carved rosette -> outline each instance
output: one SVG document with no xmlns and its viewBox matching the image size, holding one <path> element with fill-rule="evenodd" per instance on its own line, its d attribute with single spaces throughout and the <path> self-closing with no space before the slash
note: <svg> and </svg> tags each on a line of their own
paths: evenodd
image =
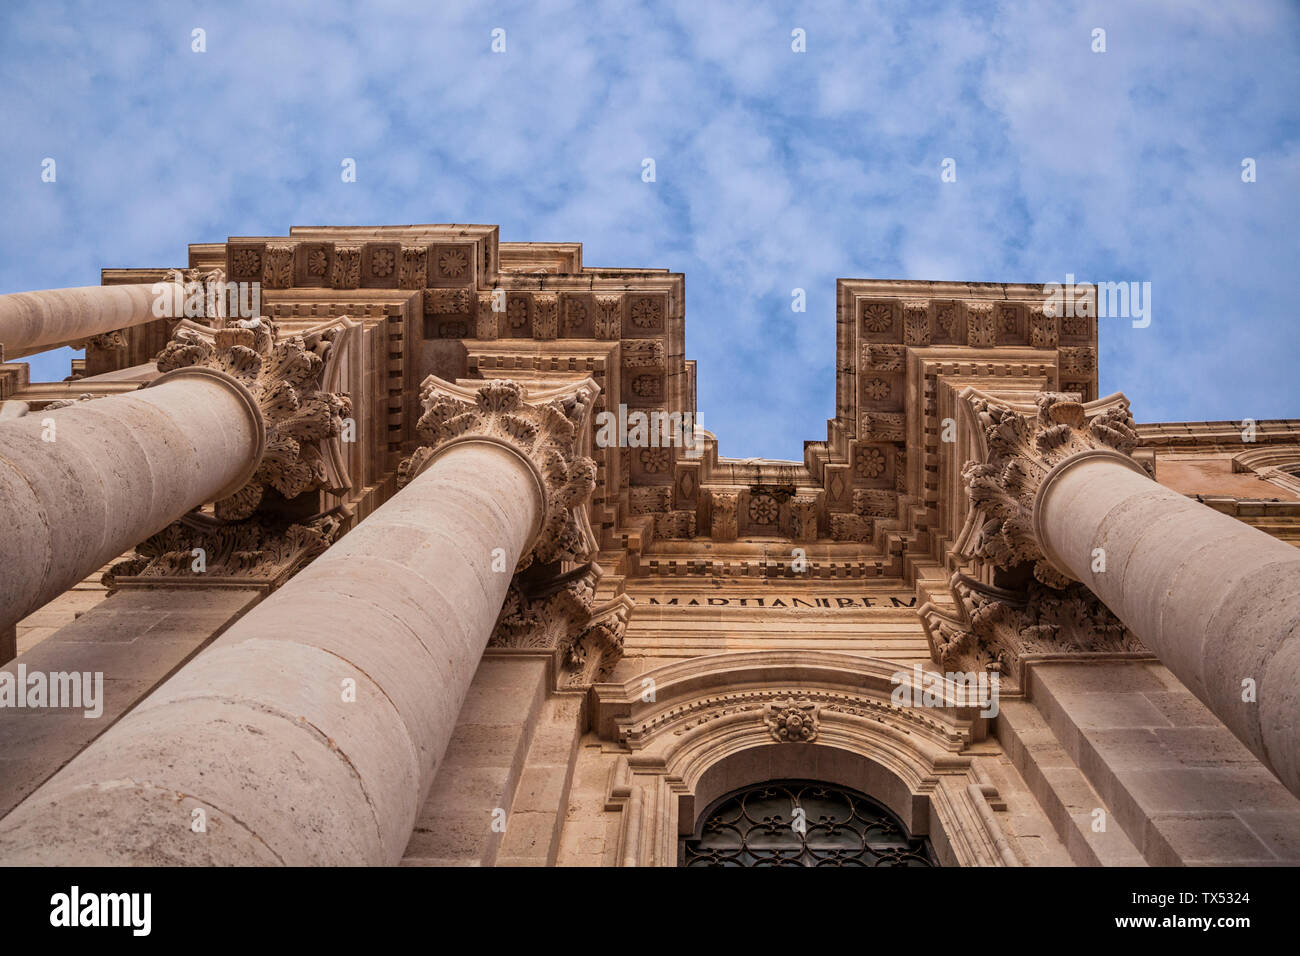
<svg viewBox="0 0 1300 956">
<path fill-rule="evenodd" d="M 1139 442 L 1126 400 L 1119 396 L 1100 408 L 1087 408 L 1067 394 L 1041 393 L 1036 397 L 1037 414 L 1017 411 L 970 388 L 962 394 L 983 436 L 985 461 L 968 463 L 962 471 L 969 497 L 977 513 L 977 532 L 969 552 L 1006 570 L 1031 561 L 1036 579 L 1055 588 L 1064 588 L 1070 580 L 1049 562 L 1036 539 L 1033 523 L 1033 502 L 1043 480 L 1054 466 L 1075 454 L 1101 448 L 1127 456 Z"/>
<path fill-rule="evenodd" d="M 327 481 L 322 456 L 324 443 L 342 433 L 343 419 L 352 414 L 348 396 L 322 391 L 319 386 L 326 357 L 333 344 L 333 330 L 317 334 L 279 339 L 274 325 L 265 317 L 240 321 L 206 335 L 196 328 L 182 326 L 156 359 L 157 370 L 164 373 L 188 367 L 208 367 L 231 376 L 251 393 L 266 426 L 266 443 L 262 458 L 249 481 L 233 494 L 215 503 L 215 515 L 224 521 L 248 518 L 260 505 L 268 486 L 290 499 L 325 486 Z"/>
<path fill-rule="evenodd" d="M 493 380 L 476 389 L 462 388 L 430 375 L 423 384 L 421 398 L 424 411 L 416 429 L 427 443 L 402 464 L 399 474 L 400 485 L 410 480 L 442 449 L 453 442 L 482 438 L 508 444 L 535 465 L 545 488 L 545 510 L 542 527 L 532 550 L 521 558 L 519 570 L 535 560 L 545 564 L 560 559 L 583 560 L 595 546 L 581 506 L 595 488 L 596 464 L 578 453 L 579 442 L 587 427 L 598 386 L 592 379 L 543 393 L 537 403 L 527 401 L 522 386 L 509 380 Z"/>
<path fill-rule="evenodd" d="M 818 737 L 819 705 L 806 698 L 790 698 L 785 700 L 767 703 L 764 709 L 764 722 L 773 738 L 779 742 L 812 742 Z"/>
</svg>

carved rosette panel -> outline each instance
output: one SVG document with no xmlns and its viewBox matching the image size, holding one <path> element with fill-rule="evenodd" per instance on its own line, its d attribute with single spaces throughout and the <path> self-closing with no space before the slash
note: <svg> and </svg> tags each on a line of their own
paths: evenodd
<svg viewBox="0 0 1300 956">
<path fill-rule="evenodd" d="M 274 325 L 266 318 L 243 320 L 213 332 L 211 339 L 192 328 L 179 327 L 172 341 L 157 355 L 156 366 L 163 373 L 186 367 L 205 366 L 230 375 L 250 391 L 260 411 L 266 427 L 266 448 L 252 478 L 236 493 L 215 503 L 215 514 L 222 520 L 238 520 L 252 515 L 262 501 L 268 486 L 290 499 L 325 486 L 327 480 L 323 460 L 323 444 L 341 434 L 344 419 L 352 414 L 348 396 L 320 390 L 320 379 L 336 330 L 280 340 Z"/>
<path fill-rule="evenodd" d="M 962 394 L 983 433 L 986 461 L 968 463 L 962 471 L 970 501 L 977 511 L 978 529 L 971 553 L 1005 569 L 1032 561 L 1037 580 L 1061 589 L 1069 580 L 1048 562 L 1034 536 L 1032 514 L 1033 501 L 1041 482 L 1054 465 L 1076 453 L 1102 448 L 1128 455 L 1139 442 L 1126 400 L 1117 400 L 1089 416 L 1083 405 L 1060 393 L 1041 393 L 1036 397 L 1037 414 L 1024 414 L 970 389 Z"/>
<path fill-rule="evenodd" d="M 522 386 L 510 380 L 493 380 L 474 390 L 460 387 L 431 376 L 424 381 L 421 396 L 424 412 L 416 429 L 426 444 L 404 462 L 399 480 L 407 482 L 436 451 L 450 442 L 478 437 L 492 438 L 512 446 L 536 466 L 545 486 L 545 512 L 541 530 L 532 550 L 521 558 L 519 569 L 526 567 L 535 559 L 545 564 L 559 559 L 582 560 L 592 548 L 589 531 L 576 513 L 595 488 L 596 463 L 577 453 L 580 437 L 586 431 L 598 386 L 588 378 L 540 405 L 526 401 Z"/>
<path fill-rule="evenodd" d="M 305 522 L 286 524 L 256 519 L 231 523 L 204 520 L 200 515 L 188 515 L 137 545 L 133 555 L 112 565 L 104 574 L 101 582 L 112 592 L 128 582 L 136 585 L 190 583 L 205 586 L 215 578 L 236 578 L 279 585 L 328 548 L 340 531 L 343 523 L 336 514 L 325 514 Z"/>
</svg>

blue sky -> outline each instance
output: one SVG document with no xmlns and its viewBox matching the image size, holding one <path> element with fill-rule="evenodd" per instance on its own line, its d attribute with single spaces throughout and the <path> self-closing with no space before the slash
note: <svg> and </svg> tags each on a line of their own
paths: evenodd
<svg viewBox="0 0 1300 956">
<path fill-rule="evenodd" d="M 844 277 L 995 281 L 1149 280 L 1153 307 L 1150 328 L 1102 320 L 1101 391 L 1126 391 L 1139 421 L 1300 417 L 1300 5 L 1291 2 L 941 3 L 597 3 L 393 2 L 395 3 L 6 3 L 0 15 L 0 197 L 0 292 L 97 283 L 100 267 L 183 265 L 187 243 L 286 232 L 290 225 L 496 222 L 505 241 L 583 241 L 587 265 L 671 268 L 687 275 L 687 355 L 699 361 L 699 412 L 727 455 L 802 458 L 802 441 L 823 438 L 834 400 L 834 279 Z M 62 379 L 70 352 L 34 358 L 35 378 Z M 342 158 L 357 160 L 357 183 L 340 181 Z M 807 312 L 791 312 L 791 289 L 807 290 Z M 57 160 L 57 182 L 41 182 L 43 158 Z M 207 53 L 191 52 L 193 28 L 206 30 Z M 941 162 L 956 160 L 957 182 L 940 182 Z M 1256 160 L 1257 182 L 1242 183 L 1241 161 Z M 506 30 L 506 53 L 490 51 L 495 27 Z M 791 51 L 793 29 L 806 31 L 806 53 Z M 1106 30 L 1106 53 L 1092 52 L 1094 28 Z M 645 157 L 656 160 L 656 182 L 640 179 Z"/>
</svg>

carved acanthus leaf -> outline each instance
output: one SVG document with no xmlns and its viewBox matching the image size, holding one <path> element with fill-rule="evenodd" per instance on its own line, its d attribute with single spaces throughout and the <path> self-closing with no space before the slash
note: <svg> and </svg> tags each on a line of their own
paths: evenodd
<svg viewBox="0 0 1300 956">
<path fill-rule="evenodd" d="M 1054 465 L 1076 453 L 1101 448 L 1128 455 L 1139 442 L 1126 400 L 1118 399 L 1092 413 L 1068 394 L 1038 393 L 1036 414 L 1018 411 L 971 389 L 963 394 L 985 439 L 986 461 L 968 462 L 962 472 L 970 501 L 978 511 L 980 522 L 971 553 L 1006 569 L 1031 561 L 1038 581 L 1060 588 L 1069 582 L 1044 556 L 1033 533 L 1033 502 L 1040 484 Z"/>
<path fill-rule="evenodd" d="M 947 671 L 978 672 L 992 667 L 1020 682 L 1022 659 L 1025 655 L 1142 652 L 1146 649 L 1093 593 L 1077 582 L 1060 589 L 1031 580 L 1025 591 L 1014 592 L 984 584 L 962 573 L 955 574 L 949 584 L 956 612 L 945 612 L 928 603 L 919 612 L 928 635 L 934 660 Z"/>
<path fill-rule="evenodd" d="M 195 327 L 182 325 L 155 360 L 160 373 L 187 367 L 204 366 L 229 374 L 248 389 L 260 410 L 266 429 L 266 446 L 256 471 L 242 489 L 215 503 L 215 513 L 221 520 L 236 520 L 248 517 L 259 507 L 268 485 L 288 499 L 324 487 L 327 481 L 323 460 L 323 443 L 339 435 L 352 410 L 348 396 L 320 390 L 321 375 L 337 329 L 280 339 L 273 323 L 264 317 L 232 322 L 210 334 Z"/>
<path fill-rule="evenodd" d="M 580 437 L 585 431 L 598 387 L 590 378 L 535 403 L 527 402 L 522 386 L 510 380 L 493 380 L 472 391 L 430 376 L 423 384 L 421 396 L 424 412 L 416 429 L 427 444 L 400 469 L 399 482 L 410 481 L 429 457 L 451 442 L 479 437 L 492 438 L 513 446 L 536 466 L 545 486 L 546 502 L 541 531 L 532 550 L 521 558 L 519 570 L 535 559 L 545 563 L 560 559 L 585 560 L 593 546 L 578 512 L 595 487 L 596 463 L 577 453 Z"/>
<path fill-rule="evenodd" d="M 341 514 L 329 513 L 301 523 L 279 523 L 255 519 L 232 523 L 218 522 L 196 513 L 183 517 L 136 546 L 134 555 L 114 564 L 104 573 L 102 582 L 111 592 L 119 588 L 125 580 L 140 584 L 188 579 L 201 583 L 217 578 L 232 577 L 280 583 L 328 548 L 338 535 L 343 523 Z"/>
</svg>

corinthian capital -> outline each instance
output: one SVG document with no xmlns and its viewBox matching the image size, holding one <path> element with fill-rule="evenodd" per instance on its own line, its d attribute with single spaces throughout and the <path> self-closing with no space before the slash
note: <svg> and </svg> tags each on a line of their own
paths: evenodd
<svg viewBox="0 0 1300 956">
<path fill-rule="evenodd" d="M 343 419 L 352 414 L 348 396 L 320 390 L 321 378 L 333 340 L 334 330 L 281 339 L 271 321 L 260 318 L 235 322 L 215 330 L 182 321 L 170 343 L 159 354 L 155 362 L 163 377 L 203 368 L 236 380 L 251 396 L 265 431 L 264 447 L 248 481 L 234 493 L 214 503 L 216 516 L 224 521 L 248 518 L 262 502 L 267 486 L 289 499 L 327 485 L 325 442 L 341 434 Z"/>
<path fill-rule="evenodd" d="M 510 380 L 492 380 L 476 388 L 465 388 L 432 376 L 423 381 L 421 397 L 424 412 L 416 428 L 426 443 L 403 464 L 398 482 L 408 482 L 449 446 L 462 441 L 485 440 L 506 444 L 532 465 L 544 491 L 543 521 L 534 546 L 520 561 L 519 570 L 536 560 L 545 564 L 559 559 L 580 560 L 594 551 L 594 538 L 581 505 L 595 488 L 596 463 L 579 453 L 583 437 L 588 434 L 591 406 L 600 388 L 592 379 L 526 393 L 522 386 Z"/>
<path fill-rule="evenodd" d="M 975 424 L 981 460 L 968 462 L 962 472 L 973 509 L 966 552 L 1008 569 L 1031 561 L 1036 579 L 1055 588 L 1065 587 L 1071 579 L 1052 564 L 1042 550 L 1035 526 L 1035 507 L 1042 488 L 1049 482 L 1054 470 L 1070 459 L 1099 455 L 1110 456 L 1139 466 L 1128 456 L 1138 441 L 1126 399 L 1119 393 L 1085 405 L 1062 393 L 1038 393 L 1032 406 L 1006 403 L 968 387 L 961 396 Z"/>
</svg>

